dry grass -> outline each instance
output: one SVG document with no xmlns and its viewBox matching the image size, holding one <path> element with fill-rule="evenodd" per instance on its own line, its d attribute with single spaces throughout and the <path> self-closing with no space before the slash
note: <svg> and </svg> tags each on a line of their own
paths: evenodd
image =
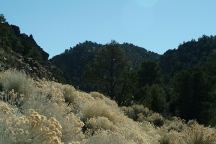
<svg viewBox="0 0 216 144">
<path fill-rule="evenodd" d="M 202 126 L 196 123 L 191 124 L 187 124 L 179 118 L 173 118 L 169 120 L 165 119 L 159 114 L 153 112 L 141 105 L 136 105 L 128 107 L 119 108 L 117 104 L 100 93 L 95 92 L 87 93 L 78 91 L 69 85 L 63 85 L 55 82 L 40 80 L 42 81 L 33 81 L 31 78 L 24 74 L 13 70 L 0 73 L 0 82 L 2 86 L 2 89 L 0 93 L 0 144 L 26 143 L 57 144 L 63 143 L 67 144 L 71 143 L 72 144 L 215 144 L 216 140 L 216 133 L 215 129 Z M 21 105 L 17 105 L 16 98 L 21 96 L 23 97 Z"/>
</svg>

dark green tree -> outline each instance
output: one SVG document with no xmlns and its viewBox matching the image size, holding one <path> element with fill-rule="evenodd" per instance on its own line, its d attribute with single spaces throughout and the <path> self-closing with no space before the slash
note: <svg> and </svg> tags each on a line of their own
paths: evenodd
<svg viewBox="0 0 216 144">
<path fill-rule="evenodd" d="M 156 62 L 150 61 L 146 61 L 148 62 L 143 62 L 139 71 L 138 72 L 138 78 L 139 86 L 142 87 L 146 85 L 151 85 L 155 83 L 160 83 L 161 81 L 161 79 L 160 68 Z"/>
<path fill-rule="evenodd" d="M 0 14 L 0 23 L 6 23 L 6 20 L 3 14 Z"/>
<path fill-rule="evenodd" d="M 114 41 L 110 42 L 112 43 L 106 45 L 100 49 L 100 50 L 96 55 L 94 61 L 94 62 L 90 67 L 89 65 L 90 70 L 87 75 L 88 75 L 88 79 L 97 85 L 96 87 L 104 93 L 108 95 L 113 99 L 117 99 L 116 97 L 119 91 L 119 87 L 121 87 L 124 79 L 123 80 L 123 75 L 127 65 L 126 61 L 124 57 L 124 54 L 122 50 L 119 46 L 119 44 Z"/>
<path fill-rule="evenodd" d="M 167 108 L 166 101 L 166 93 L 164 89 L 161 85 L 157 84 L 154 84 L 150 86 L 149 85 L 145 85 L 147 86 L 141 88 L 142 97 L 141 98 L 138 102 L 143 104 L 154 111 L 162 113 L 166 111 L 166 106 Z"/>
<path fill-rule="evenodd" d="M 133 71 L 128 69 L 124 71 L 121 80 L 122 78 L 120 85 L 116 88 L 118 88 L 117 91 L 117 95 L 116 99 L 119 103 L 121 105 L 130 105 L 134 103 L 134 100 L 135 94 L 137 90 L 137 76 L 135 72 L 136 71 Z"/>
<path fill-rule="evenodd" d="M 207 75 L 201 70 L 194 69 L 196 70 L 184 71 L 182 72 L 177 75 L 175 79 L 175 83 L 174 88 L 175 92 L 177 95 L 177 105 L 180 116 L 181 116 L 186 119 L 197 119 L 199 122 L 206 123 L 211 119 L 211 115 L 210 113 L 212 106 L 213 101 L 214 103 L 214 98 L 212 94 L 211 95 L 212 87 L 209 83 Z"/>
<path fill-rule="evenodd" d="M 166 99 L 165 93 L 162 87 L 162 78 L 159 65 L 155 62 L 151 61 L 145 61 L 147 62 L 143 62 L 140 68 L 137 73 L 137 81 L 138 85 L 135 97 L 134 99 L 139 103 L 143 103 L 150 108 L 151 108 L 156 111 L 162 111 L 165 109 L 163 108 L 159 108 L 160 106 L 157 107 L 154 103 L 162 103 L 158 105 L 165 105 L 163 104 Z M 161 99 L 161 100 L 158 99 L 162 98 Z M 159 102 L 160 101 L 162 102 Z M 152 106 L 153 105 L 155 106 Z"/>
</svg>

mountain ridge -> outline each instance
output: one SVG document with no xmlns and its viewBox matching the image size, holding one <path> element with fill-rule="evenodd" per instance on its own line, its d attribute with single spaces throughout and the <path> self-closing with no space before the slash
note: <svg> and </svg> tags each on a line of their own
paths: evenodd
<svg viewBox="0 0 216 144">
<path fill-rule="evenodd" d="M 48 61 L 49 54 L 46 52 L 37 44 L 32 35 L 28 35 L 24 33 L 21 33 L 19 27 L 15 25 L 11 25 L 7 22 L 5 21 L 0 23 L 0 69 L 3 70 L 12 69 L 16 69 L 21 71 L 25 71 L 28 74 L 36 78 L 39 77 L 39 78 L 54 79 L 55 76 L 60 77 L 62 72 Z M 57 76 L 57 72 L 58 74 L 60 76 Z"/>
<path fill-rule="evenodd" d="M 197 40 L 191 40 L 180 45 L 177 49 L 169 50 L 162 55 L 160 55 L 129 43 L 120 44 L 114 41 L 104 45 L 88 41 L 78 44 L 73 48 L 68 49 L 62 54 L 56 56 L 52 59 L 48 61 L 48 54 L 37 44 L 32 35 L 21 34 L 19 28 L 6 22 L 0 22 L 0 70 L 4 71 L 8 69 L 16 69 L 24 72 L 36 79 L 44 78 L 49 80 L 53 80 L 73 85 L 75 88 L 89 92 L 92 91 L 98 91 L 104 94 L 114 100 L 120 105 L 143 104 L 155 111 L 167 115 L 174 115 L 179 116 L 187 120 L 196 118 L 198 122 L 209 125 L 216 125 L 215 117 L 213 117 L 216 106 L 216 94 L 215 90 L 216 86 L 216 58 L 215 50 L 216 46 L 216 36 L 205 36 L 201 37 Z M 193 109 L 189 108 L 193 105 Z"/>
</svg>

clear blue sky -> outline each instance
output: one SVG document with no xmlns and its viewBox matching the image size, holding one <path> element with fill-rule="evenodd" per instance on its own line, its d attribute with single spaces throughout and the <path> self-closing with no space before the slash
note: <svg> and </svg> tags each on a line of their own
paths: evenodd
<svg viewBox="0 0 216 144">
<path fill-rule="evenodd" d="M 129 42 L 155 52 L 159 53 L 163 53 L 168 49 L 175 48 L 184 41 L 198 38 L 204 34 L 209 35 L 216 35 L 216 0 L 1 0 L 0 5 L 0 13 L 4 14 L 9 23 L 20 26 L 22 33 L 32 34 L 37 42 L 45 51 L 49 53 L 51 57 L 62 52 L 66 49 L 86 40 L 89 40 L 100 43 L 106 43 L 115 40 L 121 43 L 124 42 Z"/>
</svg>

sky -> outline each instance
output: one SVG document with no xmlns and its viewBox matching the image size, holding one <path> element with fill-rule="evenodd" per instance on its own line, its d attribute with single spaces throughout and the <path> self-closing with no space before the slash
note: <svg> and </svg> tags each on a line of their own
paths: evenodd
<svg viewBox="0 0 216 144">
<path fill-rule="evenodd" d="M 180 43 L 201 37 L 203 35 L 216 35 L 216 7 L 216 0 L 0 0 L 0 14 L 4 14 L 7 20 L 10 24 L 14 24 L 20 27 L 22 33 L 32 34 L 37 43 L 47 52 L 52 56 L 62 53 L 67 49 L 87 40 L 103 44 L 108 43 L 112 40 L 115 40 L 120 43 L 127 42 L 146 48 L 148 50 L 162 54 L 169 49 L 177 48 Z"/>
</svg>

